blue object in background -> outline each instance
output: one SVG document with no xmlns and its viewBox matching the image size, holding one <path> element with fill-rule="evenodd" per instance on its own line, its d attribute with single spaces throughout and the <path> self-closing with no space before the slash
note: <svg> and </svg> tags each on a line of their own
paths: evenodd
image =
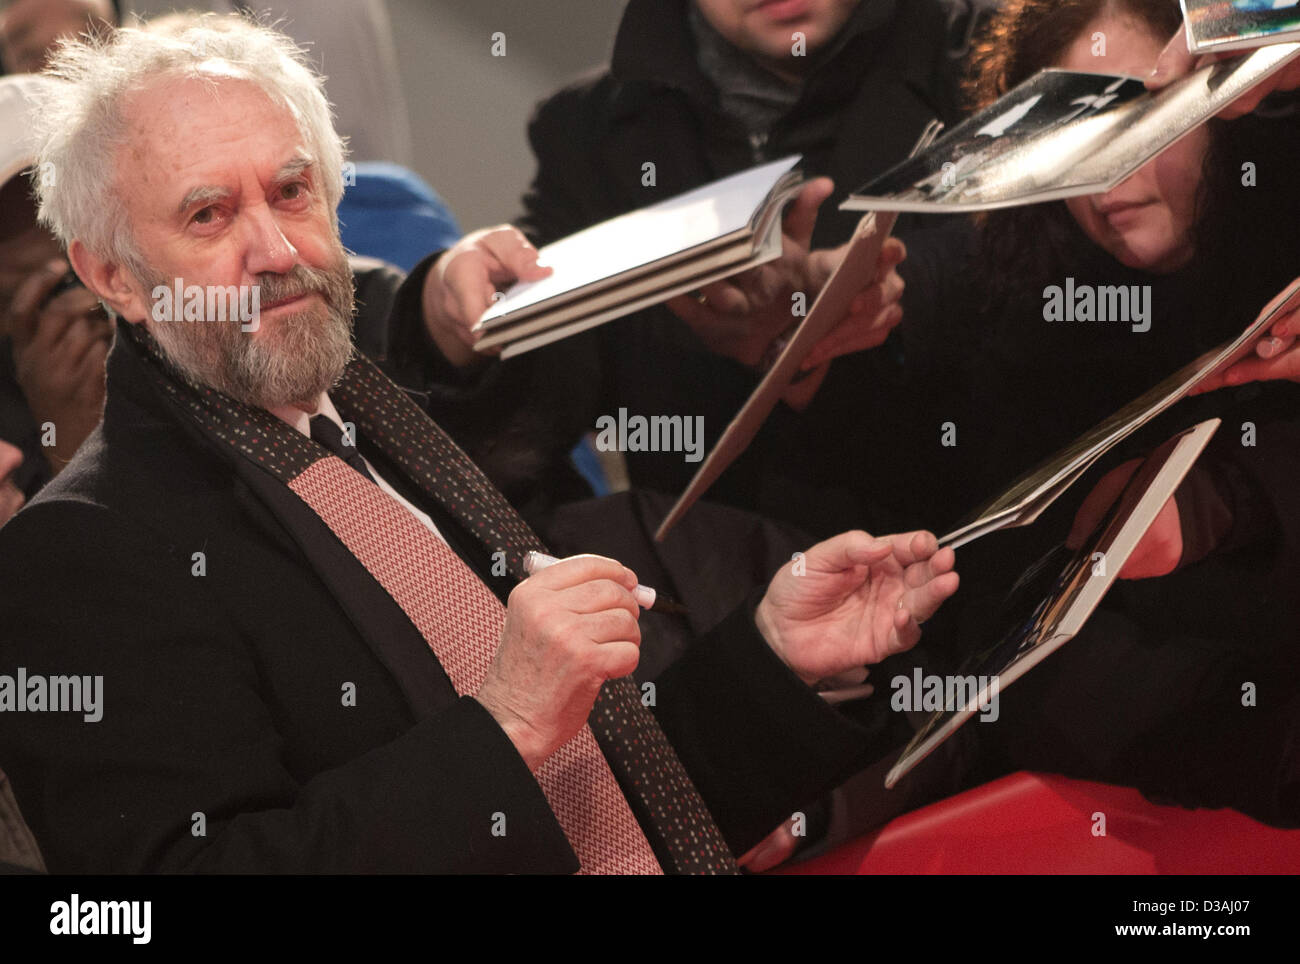
<svg viewBox="0 0 1300 964">
<path fill-rule="evenodd" d="M 604 496 L 610 494 L 612 490 L 598 456 L 589 438 L 584 437 L 574 448 L 570 453 L 570 459 L 575 468 L 584 479 L 590 484 L 596 496 Z"/>
<path fill-rule="evenodd" d="M 462 233 L 453 214 L 437 193 L 414 172 L 395 164 L 384 162 L 361 162 L 354 165 L 355 183 L 347 184 L 339 208 L 340 233 L 344 247 L 358 254 L 382 259 L 408 272 L 429 253 L 449 247 L 457 241 Z"/>
</svg>

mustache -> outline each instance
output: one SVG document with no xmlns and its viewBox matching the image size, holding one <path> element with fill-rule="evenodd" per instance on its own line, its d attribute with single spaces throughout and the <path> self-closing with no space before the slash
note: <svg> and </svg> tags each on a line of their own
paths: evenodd
<svg viewBox="0 0 1300 964">
<path fill-rule="evenodd" d="M 331 272 L 297 264 L 286 274 L 265 273 L 258 275 L 259 295 L 261 303 L 268 304 L 308 294 L 320 294 L 330 305 L 335 306 L 338 299 L 338 283 Z"/>
</svg>

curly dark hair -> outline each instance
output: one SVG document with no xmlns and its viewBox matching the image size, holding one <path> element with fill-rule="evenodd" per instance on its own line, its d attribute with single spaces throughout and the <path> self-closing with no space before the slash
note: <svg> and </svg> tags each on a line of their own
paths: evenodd
<svg viewBox="0 0 1300 964">
<path fill-rule="evenodd" d="M 1300 150 L 1300 125 L 1293 116 L 1281 122 L 1254 114 L 1234 121 L 1211 120 L 1207 126 L 1210 139 L 1196 211 L 1195 259 L 1214 268 L 1207 277 L 1257 280 L 1260 288 L 1275 283 L 1278 289 L 1300 271 L 1300 245 L 1295 218 L 1300 209 L 1300 195 L 1293 172 Z M 964 94 L 970 108 L 983 108 L 1040 70 L 1060 62 L 1070 45 L 1097 17 L 1108 15 L 1128 16 L 1149 29 L 1155 38 L 1171 37 L 1182 24 L 1178 0 L 1008 0 L 990 20 L 972 54 Z M 1030 269 L 1039 277 L 1063 272 L 1082 233 L 1061 201 L 992 212 L 980 218 L 980 268 L 988 281 L 991 304 Z M 1252 288 L 1248 294 L 1227 284 L 1213 288 L 1215 307 L 1225 309 L 1235 298 L 1259 298 Z M 1243 164 L 1254 164 L 1258 188 L 1243 183 Z"/>
<path fill-rule="evenodd" d="M 969 106 L 977 109 L 987 106 L 1040 70 L 1056 64 L 1075 40 L 1091 22 L 1104 15 L 1125 14 L 1143 24 L 1157 37 L 1168 38 L 1182 25 L 1178 0 L 1004 0 L 999 10 L 990 18 L 971 54 L 969 75 L 965 85 L 965 96 Z"/>
</svg>

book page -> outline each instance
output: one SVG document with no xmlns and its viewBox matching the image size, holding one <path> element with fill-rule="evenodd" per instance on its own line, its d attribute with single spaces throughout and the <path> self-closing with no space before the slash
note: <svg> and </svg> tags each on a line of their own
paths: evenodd
<svg viewBox="0 0 1300 964">
<path fill-rule="evenodd" d="M 912 739 L 886 777 L 885 786 L 891 787 L 974 715 L 997 701 L 1001 692 L 1081 631 L 1146 533 L 1221 424 L 1218 418 L 1204 421 L 1169 440 L 1143 462 L 1094 533 L 1076 553 L 1059 545 L 1027 570 L 1011 590 L 1003 607 L 1003 622 L 984 645 L 969 655 L 953 678 L 969 682 L 962 691 L 971 694 L 962 705 L 950 705 L 934 712 Z"/>
<path fill-rule="evenodd" d="M 957 547 L 996 529 L 1017 525 L 1037 518 L 1051 501 L 1041 501 L 1049 492 L 1053 499 L 1107 451 L 1184 397 L 1200 381 L 1242 359 L 1276 321 L 1300 307 L 1300 279 L 1296 279 L 1268 305 L 1240 335 L 1181 369 L 1076 439 L 1060 451 L 1018 479 L 1002 494 L 976 512 L 964 523 L 941 539 L 941 544 Z M 1022 518 L 1022 512 L 1030 508 L 1037 509 L 1027 518 Z"/>
<path fill-rule="evenodd" d="M 854 192 L 842 205 L 843 209 L 935 213 L 990 210 L 1102 192 L 1115 187 L 1148 161 L 1300 54 L 1300 43 L 1261 47 L 1245 57 L 1209 64 L 1157 91 L 1147 91 L 1139 78 L 1054 69 L 1044 69 L 950 132 L 917 158 L 902 163 Z"/>
</svg>

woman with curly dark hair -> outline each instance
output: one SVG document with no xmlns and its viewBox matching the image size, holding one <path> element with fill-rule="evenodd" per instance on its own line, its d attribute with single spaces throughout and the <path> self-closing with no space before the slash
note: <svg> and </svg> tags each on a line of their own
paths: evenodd
<svg viewBox="0 0 1300 964">
<path fill-rule="evenodd" d="M 899 349 L 838 359 L 813 408 L 871 413 L 850 427 L 841 470 L 862 482 L 864 503 L 889 506 L 889 524 L 947 525 L 1197 355 L 1238 333 L 1300 272 L 1300 122 L 1285 102 L 1232 121 L 1213 120 L 1180 140 L 1109 193 L 962 218 L 909 236 Z M 839 835 L 850 835 L 905 809 L 1009 771 L 1035 769 L 1136 786 L 1156 797 L 1199 806 L 1232 806 L 1275 823 L 1300 823 L 1300 777 L 1283 758 L 1300 663 L 1299 546 L 1291 544 L 1285 519 L 1300 509 L 1261 481 L 1271 471 L 1256 433 L 1294 430 L 1300 407 L 1300 385 L 1278 382 L 1226 390 L 1181 403 L 1112 455 L 1030 528 L 989 535 L 958 553 L 964 589 L 927 631 L 925 665 L 930 672 L 954 672 L 961 654 L 996 630 L 1003 596 L 1020 571 L 1068 532 L 1076 510 L 1102 471 L 1215 414 L 1224 422 L 1191 483 L 1202 487 L 1198 512 L 1185 512 L 1181 566 L 1166 578 L 1117 583 L 1084 632 L 1004 694 L 998 723 L 967 726 L 891 793 L 880 791 L 881 769 L 851 783 Z M 1009 0 L 995 16 L 975 56 L 969 90 L 974 108 L 985 106 L 1041 69 L 1054 68 L 1146 76 L 1181 21 L 1176 0 Z M 1050 291 L 1124 285 L 1138 310 L 1119 320 L 1062 321 L 1049 310 Z M 899 669 L 873 671 L 879 689 Z"/>
<path fill-rule="evenodd" d="M 824 424 L 843 425 L 831 413 L 871 411 L 850 451 L 862 464 L 837 467 L 863 483 L 862 504 L 888 507 L 880 522 L 945 527 L 1044 458 L 1196 356 L 1240 331 L 1300 270 L 1300 182 L 1293 173 L 1300 150 L 1300 114 L 1260 112 L 1232 121 L 1214 120 L 1186 136 L 1109 193 L 965 217 L 906 237 L 910 256 L 899 269 L 907 284 L 895 354 L 867 353 L 838 360 L 810 413 L 825 412 Z M 1053 67 L 1145 76 L 1181 20 L 1176 0 L 1010 0 L 994 17 L 974 57 L 968 91 L 972 108 L 985 106 L 1041 69 Z M 1139 294 L 1151 317 L 1120 321 L 1048 321 L 1045 289 L 1121 286 Z M 875 470 L 882 452 L 902 451 L 906 483 Z"/>
</svg>

